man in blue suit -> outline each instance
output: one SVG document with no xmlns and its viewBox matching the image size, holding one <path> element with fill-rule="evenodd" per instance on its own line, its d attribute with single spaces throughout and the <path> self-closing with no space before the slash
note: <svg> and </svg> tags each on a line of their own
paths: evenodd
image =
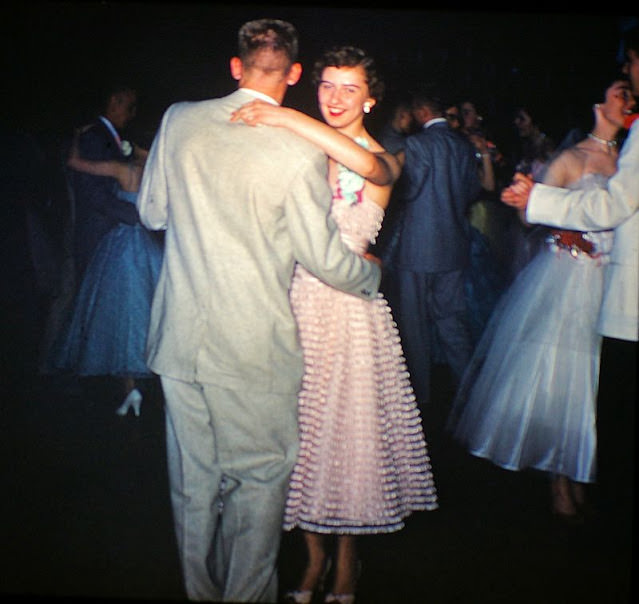
<svg viewBox="0 0 639 604">
<path fill-rule="evenodd" d="M 73 192 L 75 208 L 75 220 L 73 245 L 76 280 L 78 285 L 98 243 L 109 230 L 120 223 L 135 224 L 139 221 L 135 205 L 116 198 L 117 182 L 114 178 L 73 171 L 70 178 Z M 108 91 L 102 112 L 93 123 L 84 129 L 78 137 L 78 150 L 81 157 L 90 160 L 125 160 L 133 150 L 133 146 L 121 139 L 122 130 L 136 116 L 137 92 L 127 85 L 115 85 Z"/>
<path fill-rule="evenodd" d="M 403 175 L 404 209 L 392 270 L 394 303 L 392 307 L 398 324 L 411 379 L 419 404 L 423 408 L 429 400 L 433 336 L 454 377 L 459 380 L 471 356 L 473 345 L 467 315 L 464 287 L 464 278 L 470 255 L 469 223 L 466 216 L 469 206 L 477 197 L 481 189 L 474 148 L 464 135 L 450 128 L 444 115 L 444 103 L 435 91 L 421 91 L 412 98 L 412 111 L 419 130 L 405 140 L 406 157 Z"/>
</svg>

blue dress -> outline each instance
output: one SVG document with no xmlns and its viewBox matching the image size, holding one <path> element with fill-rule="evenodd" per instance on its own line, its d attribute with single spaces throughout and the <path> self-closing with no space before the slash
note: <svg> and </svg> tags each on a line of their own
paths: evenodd
<svg viewBox="0 0 639 604">
<path fill-rule="evenodd" d="M 498 302 L 461 382 L 446 427 L 453 437 L 473 455 L 488 459 L 500 467 L 511 470 L 531 468 L 565 476 L 577 482 L 594 483 L 596 472 L 596 397 L 598 386 L 601 339 L 596 328 L 603 292 L 603 276 L 613 238 L 613 231 L 583 233 L 582 248 L 593 247 L 588 253 L 566 243 L 580 237 L 577 233 L 564 232 L 549 238 L 545 246 L 522 270 Z M 587 174 L 570 188 L 603 187 L 608 178 L 599 174 Z"/>
<path fill-rule="evenodd" d="M 497 302 L 507 287 L 507 280 L 506 275 L 499 265 L 490 247 L 487 237 L 476 228 L 471 225 L 469 229 L 470 237 L 470 261 L 466 274 L 464 286 L 468 311 L 468 321 L 474 342 L 478 342 Z"/>
<path fill-rule="evenodd" d="M 142 224 L 130 225 L 122 223 L 112 229 L 102 238 L 91 259 L 77 293 L 71 318 L 55 347 L 53 363 L 57 369 L 67 370 L 81 376 L 109 375 L 123 377 L 145 378 L 153 375 L 146 365 L 145 350 L 152 299 L 158 278 L 163 256 L 163 246 L 158 234 L 148 231 Z M 118 197 L 135 204 L 138 193 L 119 191 Z"/>
</svg>

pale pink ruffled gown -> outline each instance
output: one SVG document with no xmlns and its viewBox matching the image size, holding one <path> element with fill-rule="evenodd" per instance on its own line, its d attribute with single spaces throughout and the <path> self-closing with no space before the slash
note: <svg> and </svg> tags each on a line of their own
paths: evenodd
<svg viewBox="0 0 639 604">
<path fill-rule="evenodd" d="M 381 294 L 372 302 L 336 290 L 325 284 L 298 265 L 291 289 L 291 303 L 299 325 L 305 361 L 305 373 L 299 401 L 300 452 L 291 479 L 284 521 L 285 531 L 297 527 L 318 533 L 367 534 L 397 531 L 404 526 L 404 519 L 414 511 L 437 509 L 437 496 L 420 415 L 409 379 L 397 328 L 387 302 Z M 365 197 L 356 204 L 336 196 L 333 200 L 332 215 L 339 226 L 343 240 L 354 252 L 363 253 L 378 234 L 384 215 L 383 209 Z"/>
</svg>

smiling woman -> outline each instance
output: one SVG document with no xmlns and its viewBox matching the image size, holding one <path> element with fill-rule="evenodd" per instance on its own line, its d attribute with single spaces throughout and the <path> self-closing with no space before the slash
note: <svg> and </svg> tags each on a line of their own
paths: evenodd
<svg viewBox="0 0 639 604">
<path fill-rule="evenodd" d="M 31 322 L 44 314 L 21 295 L 31 288 L 28 238 L 16 240 L 16 231 L 25 227 L 24 213 L 38 208 L 17 203 L 15 180 L 26 186 L 43 185 L 42 207 L 48 231 L 60 237 L 63 197 L 47 179 L 61 164 L 61 141 L 92 113 L 95 84 L 116 66 L 127 68 L 140 92 L 140 111 L 134 127 L 154 129 L 164 109 L 173 101 L 218 97 L 235 86 L 228 72 L 228 59 L 239 24 L 253 17 L 257 4 L 243 6 L 241 2 L 205 2 L 13 2 L 0 21 L 0 54 L 3 60 L 3 93 L 0 120 L 7 133 L 3 146 L 3 248 L 5 267 L 2 296 L 5 310 L 3 405 L 4 431 L 0 443 L 5 495 L 0 505 L 5 541 L 0 587 L 2 594 L 157 600 L 185 599 L 172 523 L 166 467 L 164 399 L 158 389 L 151 393 L 140 422 L 122 423 L 111 407 L 118 394 L 99 380 L 80 393 L 64 383 L 37 378 L 31 357 Z M 360 540 L 365 565 L 357 590 L 363 602 L 494 602 L 496 588 L 505 601 L 544 601 L 627 602 L 632 590 L 633 530 L 633 415 L 620 411 L 618 386 L 636 374 L 636 364 L 622 362 L 627 349 L 613 348 L 610 355 L 607 434 L 620 455 L 605 454 L 608 489 L 596 488 L 600 513 L 583 532 L 557 533 L 545 519 L 547 486 L 534 472 L 508 473 L 449 447 L 433 447 L 434 467 L 446 493 L 441 515 L 415 514 L 401 534 Z M 260 6 L 260 11 L 292 21 L 300 32 L 303 80 L 287 94 L 287 105 L 320 116 L 310 78 L 312 62 L 326 43 L 345 41 L 369 49 L 384 73 L 388 100 L 415 83 L 435 77 L 459 84 L 486 108 L 486 117 L 501 116 L 511 125 L 511 113 L 500 112 L 512 96 L 541 99 L 554 111 L 557 124 L 567 127 L 581 105 L 591 114 L 591 103 L 603 100 L 584 91 L 593 74 L 615 65 L 620 20 L 615 14 L 507 13 L 353 8 L 345 1 L 338 6 Z M 305 547 L 287 532 L 280 572 L 283 586 L 296 585 L 305 562 Z M 450 404 L 452 395 L 445 373 L 435 382 L 429 441 L 447 443 L 436 419 Z M 378 103 L 364 119 L 371 134 L 386 108 Z M 342 316 L 342 304 L 324 309 L 330 318 Z M 377 212 L 366 200 L 348 209 Z M 531 569 L 548 580 L 531 581 Z M 627 409 L 635 410 L 636 397 L 629 396 Z M 388 178 L 387 168 L 379 168 L 378 178 Z M 49 158 L 52 171 L 39 162 Z"/>
<path fill-rule="evenodd" d="M 399 335 L 386 300 L 380 295 L 375 301 L 363 302 L 326 285 L 298 264 L 291 288 L 291 305 L 298 321 L 306 371 L 299 396 L 300 452 L 291 480 L 284 522 L 284 530 L 302 529 L 309 560 L 296 589 L 288 592 L 286 602 L 309 603 L 320 590 L 331 560 L 325 544 L 327 535 L 336 535 L 333 582 L 324 602 L 353 602 L 358 576 L 357 535 L 396 532 L 404 527 L 404 520 L 415 511 L 436 509 L 438 503 L 420 416 L 407 372 Z M 337 222 L 343 241 L 353 250 L 364 255 L 380 229 L 393 184 L 400 172 L 400 161 L 382 148 L 365 127 L 364 120 L 382 98 L 384 86 L 372 57 L 360 48 L 345 45 L 325 52 L 315 65 L 314 72 L 319 109 L 326 124 L 292 109 L 256 102 L 243 106 L 231 119 L 287 127 L 316 143 L 330 156 L 328 177 L 333 190 L 332 218 Z"/>
<path fill-rule="evenodd" d="M 597 395 L 602 337 L 598 332 L 597 321 L 604 293 L 604 269 L 610 261 L 614 230 L 578 231 L 552 230 L 543 248 L 523 269 L 499 302 L 479 343 L 457 394 L 448 423 L 451 433 L 470 453 L 511 471 L 535 469 L 546 473 L 550 487 L 553 515 L 564 521 L 580 524 L 589 508 L 586 486 L 595 482 L 597 475 Z M 635 104 L 627 82 L 616 77 L 605 89 L 602 101 L 593 105 L 594 125 L 588 137 L 562 152 L 548 165 L 543 184 L 587 191 L 604 187 L 617 170 L 617 147 L 613 142 L 623 126 L 625 117 Z"/>
</svg>

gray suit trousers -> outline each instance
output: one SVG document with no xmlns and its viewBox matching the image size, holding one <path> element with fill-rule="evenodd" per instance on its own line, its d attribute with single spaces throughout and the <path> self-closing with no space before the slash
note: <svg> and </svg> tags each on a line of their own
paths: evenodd
<svg viewBox="0 0 639 604">
<path fill-rule="evenodd" d="M 177 541 L 187 597 L 192 600 L 251 602 L 275 602 L 277 598 L 277 560 L 282 528 L 282 521 L 290 474 L 294 465 L 298 449 L 297 395 L 231 391 L 211 384 L 189 383 L 161 376 L 166 403 L 166 434 L 170 490 Z"/>
</svg>

